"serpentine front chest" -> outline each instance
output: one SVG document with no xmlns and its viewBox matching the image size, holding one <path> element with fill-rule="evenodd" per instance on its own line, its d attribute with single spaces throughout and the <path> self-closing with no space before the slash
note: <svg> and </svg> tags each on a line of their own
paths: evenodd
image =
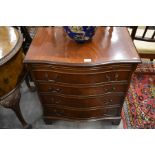
<svg viewBox="0 0 155 155">
<path fill-rule="evenodd" d="M 131 76 L 138 63 L 141 62 L 139 57 L 126 28 L 122 27 L 114 27 L 112 32 L 110 32 L 108 27 L 98 27 L 96 32 L 93 38 L 90 42 L 79 44 L 69 38 L 64 31 L 62 27 L 45 27 L 39 29 L 32 43 L 24 61 L 28 66 L 35 82 L 43 109 L 43 116 L 46 123 L 56 119 L 71 120 L 108 120 L 114 122 L 115 124 L 119 124 L 120 120 L 121 111 L 126 93 L 129 85 Z"/>
</svg>

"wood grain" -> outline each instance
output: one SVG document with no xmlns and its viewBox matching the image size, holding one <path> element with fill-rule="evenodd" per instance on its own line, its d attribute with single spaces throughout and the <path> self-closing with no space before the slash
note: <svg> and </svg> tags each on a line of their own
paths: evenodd
<svg viewBox="0 0 155 155">
<path fill-rule="evenodd" d="M 53 28 L 49 27 L 47 28 L 39 28 L 39 29 L 32 43 L 24 61 L 27 65 L 35 82 L 43 109 L 44 114 L 43 117 L 46 123 L 50 122 L 52 119 L 75 120 L 97 120 L 101 119 L 103 120 L 107 119 L 114 122 L 113 123 L 119 124 L 120 120 L 121 110 L 123 105 L 126 92 L 130 83 L 131 76 L 138 63 L 142 62 L 141 61 L 134 46 L 126 28 L 120 27 L 114 27 L 110 33 L 108 28 L 98 27 L 96 33 L 90 42 L 79 44 L 69 38 L 64 31 L 62 27 L 55 27 Z"/>
<path fill-rule="evenodd" d="M 47 28 L 39 28 L 35 38 L 32 43 L 28 53 L 26 56 L 25 61 L 30 63 L 35 62 L 48 63 L 55 64 L 72 65 L 70 66 L 77 65 L 83 66 L 107 64 L 108 63 L 140 62 L 138 54 L 134 46 L 126 28 L 122 27 L 114 27 L 113 30 L 112 35 L 109 34 L 108 28 L 98 27 L 96 33 L 91 41 L 87 43 L 82 44 L 78 44 L 67 36 L 62 27 L 51 27 Z M 89 60 L 92 62 L 87 62 L 87 60 Z"/>
</svg>

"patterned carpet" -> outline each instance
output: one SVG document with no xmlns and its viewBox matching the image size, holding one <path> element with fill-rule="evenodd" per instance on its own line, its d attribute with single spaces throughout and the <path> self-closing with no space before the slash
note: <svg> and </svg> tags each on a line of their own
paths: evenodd
<svg viewBox="0 0 155 155">
<path fill-rule="evenodd" d="M 133 74 L 130 86 L 124 105 L 122 112 L 123 126 L 124 128 L 128 128 L 149 129 L 155 128 L 155 75 Z"/>
</svg>

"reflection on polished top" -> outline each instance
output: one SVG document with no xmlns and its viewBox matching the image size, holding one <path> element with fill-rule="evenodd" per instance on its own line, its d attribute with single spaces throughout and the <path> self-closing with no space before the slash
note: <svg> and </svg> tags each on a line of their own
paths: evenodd
<svg viewBox="0 0 155 155">
<path fill-rule="evenodd" d="M 18 31 L 15 28 L 11 27 L 0 27 L 0 65 L 1 65 L 11 58 L 11 57 L 15 55 L 22 43 L 22 38 Z"/>
<path fill-rule="evenodd" d="M 127 62 L 140 62 L 140 59 L 134 46 L 132 41 L 126 28 L 122 27 L 114 27 L 113 29 L 112 36 L 111 34 L 108 27 L 104 28 L 105 27 L 98 27 L 94 36 L 91 41 L 86 43 L 80 44 L 77 43 L 73 40 L 68 37 L 62 27 L 49 27 L 47 28 L 39 28 L 35 37 L 26 56 L 25 61 L 26 62 L 31 62 L 29 63 L 38 62 L 57 63 L 65 65 L 82 65 L 91 65 L 106 64 L 116 62 L 114 63 Z"/>
<path fill-rule="evenodd" d="M 17 30 L 13 28 L 9 27 L 0 27 L 0 59 L 7 55 L 15 46 L 16 45 L 19 38 L 19 34 Z"/>
</svg>

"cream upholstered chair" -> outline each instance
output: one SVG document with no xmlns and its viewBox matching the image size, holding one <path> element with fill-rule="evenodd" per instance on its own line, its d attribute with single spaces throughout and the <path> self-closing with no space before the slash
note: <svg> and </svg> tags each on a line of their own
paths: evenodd
<svg viewBox="0 0 155 155">
<path fill-rule="evenodd" d="M 128 28 L 129 32 L 131 35 L 131 37 L 139 54 L 142 59 L 142 63 L 143 64 L 138 65 L 136 71 L 134 72 L 138 73 L 141 73 L 141 71 L 144 75 L 144 73 L 149 74 L 155 74 L 155 62 L 153 61 L 155 58 L 155 27 L 151 26 L 132 26 Z M 152 61 L 148 61 L 149 58 Z M 145 59 L 142 58 L 147 58 Z"/>
<path fill-rule="evenodd" d="M 129 28 L 129 31 L 133 40 L 138 52 L 141 58 L 149 58 L 151 60 L 155 59 L 155 27 L 151 26 L 134 26 Z"/>
</svg>

